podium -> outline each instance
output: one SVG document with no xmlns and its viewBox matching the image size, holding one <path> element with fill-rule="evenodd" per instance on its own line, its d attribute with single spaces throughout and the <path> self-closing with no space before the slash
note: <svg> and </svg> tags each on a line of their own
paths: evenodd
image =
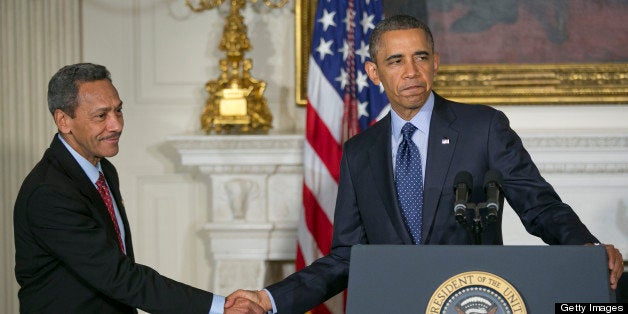
<svg viewBox="0 0 628 314">
<path fill-rule="evenodd" d="M 611 303 L 615 300 L 610 288 L 606 252 L 604 246 L 469 246 L 447 245 L 357 245 L 352 248 L 347 299 L 347 313 L 464 313 L 475 307 L 481 312 L 492 313 L 552 313 L 556 303 Z"/>
</svg>

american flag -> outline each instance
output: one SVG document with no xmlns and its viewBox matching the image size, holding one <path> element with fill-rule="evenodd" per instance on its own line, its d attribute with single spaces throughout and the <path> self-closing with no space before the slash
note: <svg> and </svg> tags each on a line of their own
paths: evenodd
<svg viewBox="0 0 628 314">
<path fill-rule="evenodd" d="M 369 35 L 382 16 L 382 0 L 319 0 L 316 13 L 309 61 L 306 133 L 304 156 L 303 212 L 299 222 L 296 268 L 299 270 L 330 251 L 333 227 L 333 216 L 338 184 L 342 145 L 347 139 L 368 127 L 386 114 L 389 109 L 388 101 L 381 86 L 374 85 L 368 78 L 364 69 L 364 63 L 369 59 L 368 46 Z M 344 309 L 343 297 L 340 295 L 313 310 L 312 313 L 342 313 Z"/>
</svg>

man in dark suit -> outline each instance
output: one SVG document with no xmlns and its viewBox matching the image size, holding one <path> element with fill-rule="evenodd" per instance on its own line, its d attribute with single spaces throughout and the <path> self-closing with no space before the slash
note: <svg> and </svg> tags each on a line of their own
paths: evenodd
<svg viewBox="0 0 628 314">
<path fill-rule="evenodd" d="M 474 239 L 456 220 L 452 209 L 455 197 L 453 186 L 456 175 L 461 171 L 468 171 L 477 179 L 481 179 L 490 168 L 503 173 L 503 192 L 529 232 L 549 244 L 593 244 L 599 242 L 587 229 L 568 205 L 563 203 L 550 185 L 544 180 L 503 113 L 488 106 L 460 104 L 444 99 L 432 91 L 432 85 L 439 63 L 429 28 L 422 22 L 408 16 L 394 16 L 381 21 L 371 33 L 370 50 L 371 60 L 365 66 L 367 74 L 374 83 L 383 85 L 391 105 L 391 113 L 374 125 L 347 141 L 344 145 L 334 220 L 334 229 L 331 252 L 300 271 L 261 291 L 238 290 L 228 297 L 247 297 L 261 304 L 263 308 L 281 313 L 303 313 L 347 288 L 351 246 L 358 244 L 472 244 Z M 408 163 L 402 157 L 406 150 L 415 150 L 421 161 L 414 168 L 421 170 L 415 176 L 414 187 L 403 187 L 404 175 L 399 169 Z M 621 253 L 611 245 L 607 245 L 611 287 L 615 288 L 623 267 Z M 482 236 L 482 244 L 502 244 L 501 221 L 487 226 Z M 404 191 L 416 192 L 409 204 L 421 204 L 412 217 L 406 210 Z M 476 180 L 470 202 L 482 202 L 485 198 L 480 180 Z M 402 134 L 406 128 L 414 130 L 407 141 Z"/>
<path fill-rule="evenodd" d="M 151 313 L 223 313 L 224 298 L 162 276 L 149 267 L 135 263 L 129 225 L 119 188 L 118 176 L 115 167 L 104 157 L 112 157 L 118 153 L 118 143 L 123 127 L 122 103 L 105 67 L 87 63 L 64 66 L 49 80 L 48 105 L 58 129 L 48 150 L 24 181 L 17 198 L 14 211 L 14 224 L 16 255 L 15 273 L 20 289 L 18 294 L 21 313 L 136 313 L 136 307 Z M 240 299 L 224 313 L 261 313 L 261 308 L 248 300 Z"/>
</svg>

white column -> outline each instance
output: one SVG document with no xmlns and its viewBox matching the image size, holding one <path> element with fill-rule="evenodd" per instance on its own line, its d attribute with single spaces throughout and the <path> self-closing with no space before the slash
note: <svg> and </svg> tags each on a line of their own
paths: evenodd
<svg viewBox="0 0 628 314">
<path fill-rule="evenodd" d="M 46 96 L 48 80 L 61 66 L 78 61 L 80 57 L 80 31 L 79 0 L 34 1 L 14 0 L 1 0 L 0 6 L 0 145 L 2 149 L 0 155 L 0 219 L 1 223 L 0 240 L 1 245 L 0 262 L 0 313 L 18 313 L 17 291 L 18 287 L 14 274 L 13 206 L 21 183 L 25 176 L 41 157 L 56 129 L 47 107 Z"/>
</svg>

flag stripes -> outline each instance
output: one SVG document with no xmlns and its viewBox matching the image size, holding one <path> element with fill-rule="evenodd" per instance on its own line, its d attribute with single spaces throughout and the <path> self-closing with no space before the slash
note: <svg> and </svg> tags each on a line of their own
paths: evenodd
<svg viewBox="0 0 628 314">
<path fill-rule="evenodd" d="M 388 102 L 382 89 L 369 81 L 364 71 L 364 64 L 368 57 L 368 36 L 382 16 L 382 0 L 349 0 L 345 1 L 319 0 L 314 20 L 314 26 L 308 72 L 306 120 L 306 133 L 304 147 L 303 211 L 299 219 L 296 265 L 297 270 L 305 267 L 330 252 L 332 239 L 334 213 L 340 170 L 343 142 L 385 115 Z M 345 309 L 342 295 L 312 310 L 313 314 L 326 313 L 342 313 Z"/>
</svg>

